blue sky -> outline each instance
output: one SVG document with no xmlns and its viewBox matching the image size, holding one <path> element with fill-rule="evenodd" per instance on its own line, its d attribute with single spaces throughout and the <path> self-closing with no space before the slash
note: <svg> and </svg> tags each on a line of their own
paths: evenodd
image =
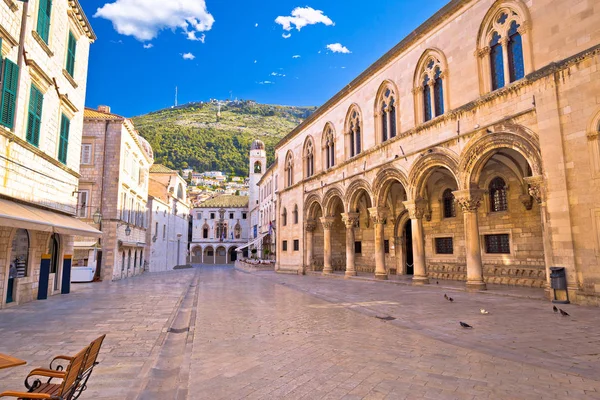
<svg viewBox="0 0 600 400">
<path fill-rule="evenodd" d="M 113 112 L 131 117 L 170 106 L 174 103 L 175 87 L 179 88 L 179 103 L 229 97 L 255 100 L 262 103 L 305 106 L 322 104 L 445 4 L 448 0 L 432 0 L 425 2 L 410 0 L 381 0 L 373 3 L 360 0 L 303 0 L 205 0 L 80 0 L 98 38 L 91 48 L 86 105 L 92 107 L 102 104 L 110 104 Z"/>
</svg>

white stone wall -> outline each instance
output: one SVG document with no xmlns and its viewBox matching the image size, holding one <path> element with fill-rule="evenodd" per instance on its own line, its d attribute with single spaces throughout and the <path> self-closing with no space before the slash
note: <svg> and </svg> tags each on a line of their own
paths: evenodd
<svg viewBox="0 0 600 400">
<path fill-rule="evenodd" d="M 178 265 L 182 265 L 187 263 L 188 242 L 188 221 L 187 216 L 189 212 L 182 203 L 178 204 L 178 214 L 173 214 L 173 206 L 151 196 L 148 203 L 149 209 L 148 215 L 149 219 L 147 255 L 149 272 L 157 272 L 171 270 Z"/>
</svg>

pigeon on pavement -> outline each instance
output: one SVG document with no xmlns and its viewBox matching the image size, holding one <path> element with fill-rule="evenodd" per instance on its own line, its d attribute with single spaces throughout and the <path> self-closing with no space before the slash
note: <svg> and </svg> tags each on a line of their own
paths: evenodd
<svg viewBox="0 0 600 400">
<path fill-rule="evenodd" d="M 455 300 L 451 297 L 448 297 L 448 299 L 451 303 L 452 302 Z"/>
<path fill-rule="evenodd" d="M 468 324 L 461 321 L 459 321 L 461 326 L 464 328 L 474 328 Z"/>
<path fill-rule="evenodd" d="M 560 312 L 562 316 L 569 316 L 569 314 L 565 311 L 561 309 L 559 309 Z"/>
<path fill-rule="evenodd" d="M 558 308 L 555 306 L 553 306 L 553 310 L 556 314 L 558 312 Z"/>
<path fill-rule="evenodd" d="M 447 301 L 448 299 L 448 298 L 447 294 L 444 294 L 444 297 Z"/>
</svg>

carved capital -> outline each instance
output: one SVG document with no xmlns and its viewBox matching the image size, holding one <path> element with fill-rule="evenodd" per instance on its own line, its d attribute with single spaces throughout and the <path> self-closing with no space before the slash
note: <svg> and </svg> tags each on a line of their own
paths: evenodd
<svg viewBox="0 0 600 400">
<path fill-rule="evenodd" d="M 316 221 L 314 220 L 308 220 L 305 224 L 305 230 L 308 232 L 313 232 L 316 228 Z"/>
<path fill-rule="evenodd" d="M 488 46 L 486 46 L 476 51 L 476 55 L 482 58 L 483 58 L 490 54 L 491 50 L 492 49 Z"/>
<path fill-rule="evenodd" d="M 387 208 L 383 207 L 374 207 L 368 209 L 369 213 L 371 219 L 374 224 L 381 224 L 385 223 L 389 211 Z"/>
<path fill-rule="evenodd" d="M 532 196 L 528 194 L 524 194 L 524 195 L 519 196 L 519 200 L 521 201 L 524 206 L 526 210 L 531 210 L 533 205 L 533 198 Z"/>
<path fill-rule="evenodd" d="M 333 217 L 321 217 L 320 220 L 324 230 L 331 230 L 335 221 L 335 218 Z"/>
<path fill-rule="evenodd" d="M 465 213 L 476 212 L 480 205 L 483 198 L 484 190 L 476 189 L 469 190 L 460 190 L 452 192 L 457 202 Z"/>
<path fill-rule="evenodd" d="M 500 42 L 503 48 L 506 48 L 508 44 L 509 40 L 509 37 L 507 36 L 503 36 L 500 38 Z"/>
<path fill-rule="evenodd" d="M 539 204 L 545 202 L 546 198 L 546 185 L 543 176 L 537 175 L 538 176 L 526 177 L 525 176 L 524 181 L 529 185 L 528 191 L 530 196 Z"/>
<path fill-rule="evenodd" d="M 359 218 L 359 214 L 357 213 L 345 213 L 343 214 L 342 215 L 342 220 L 347 228 L 354 228 L 358 226 Z"/>
<path fill-rule="evenodd" d="M 415 95 L 423 92 L 423 88 L 422 86 L 418 86 L 412 89 L 412 93 L 415 94 Z"/>
<path fill-rule="evenodd" d="M 409 219 L 422 219 L 425 214 L 427 210 L 427 203 L 424 199 L 420 199 L 415 201 L 404 201 L 403 204 L 406 208 L 409 214 Z"/>
<path fill-rule="evenodd" d="M 528 32 L 530 26 L 529 21 L 523 21 L 517 30 L 518 33 L 522 35 Z"/>
</svg>

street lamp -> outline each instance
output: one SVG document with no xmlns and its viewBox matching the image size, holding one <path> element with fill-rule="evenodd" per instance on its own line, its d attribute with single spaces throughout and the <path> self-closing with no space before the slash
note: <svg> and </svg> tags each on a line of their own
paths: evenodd
<svg viewBox="0 0 600 400">
<path fill-rule="evenodd" d="M 129 223 L 122 223 L 117 225 L 117 229 L 121 226 L 126 225 L 125 231 L 125 235 L 128 236 L 130 236 L 131 232 L 132 231 L 130 226 Z"/>
<path fill-rule="evenodd" d="M 95 224 L 100 224 L 102 220 L 102 214 L 101 214 L 99 209 L 97 209 L 93 215 L 93 220 Z"/>
</svg>

